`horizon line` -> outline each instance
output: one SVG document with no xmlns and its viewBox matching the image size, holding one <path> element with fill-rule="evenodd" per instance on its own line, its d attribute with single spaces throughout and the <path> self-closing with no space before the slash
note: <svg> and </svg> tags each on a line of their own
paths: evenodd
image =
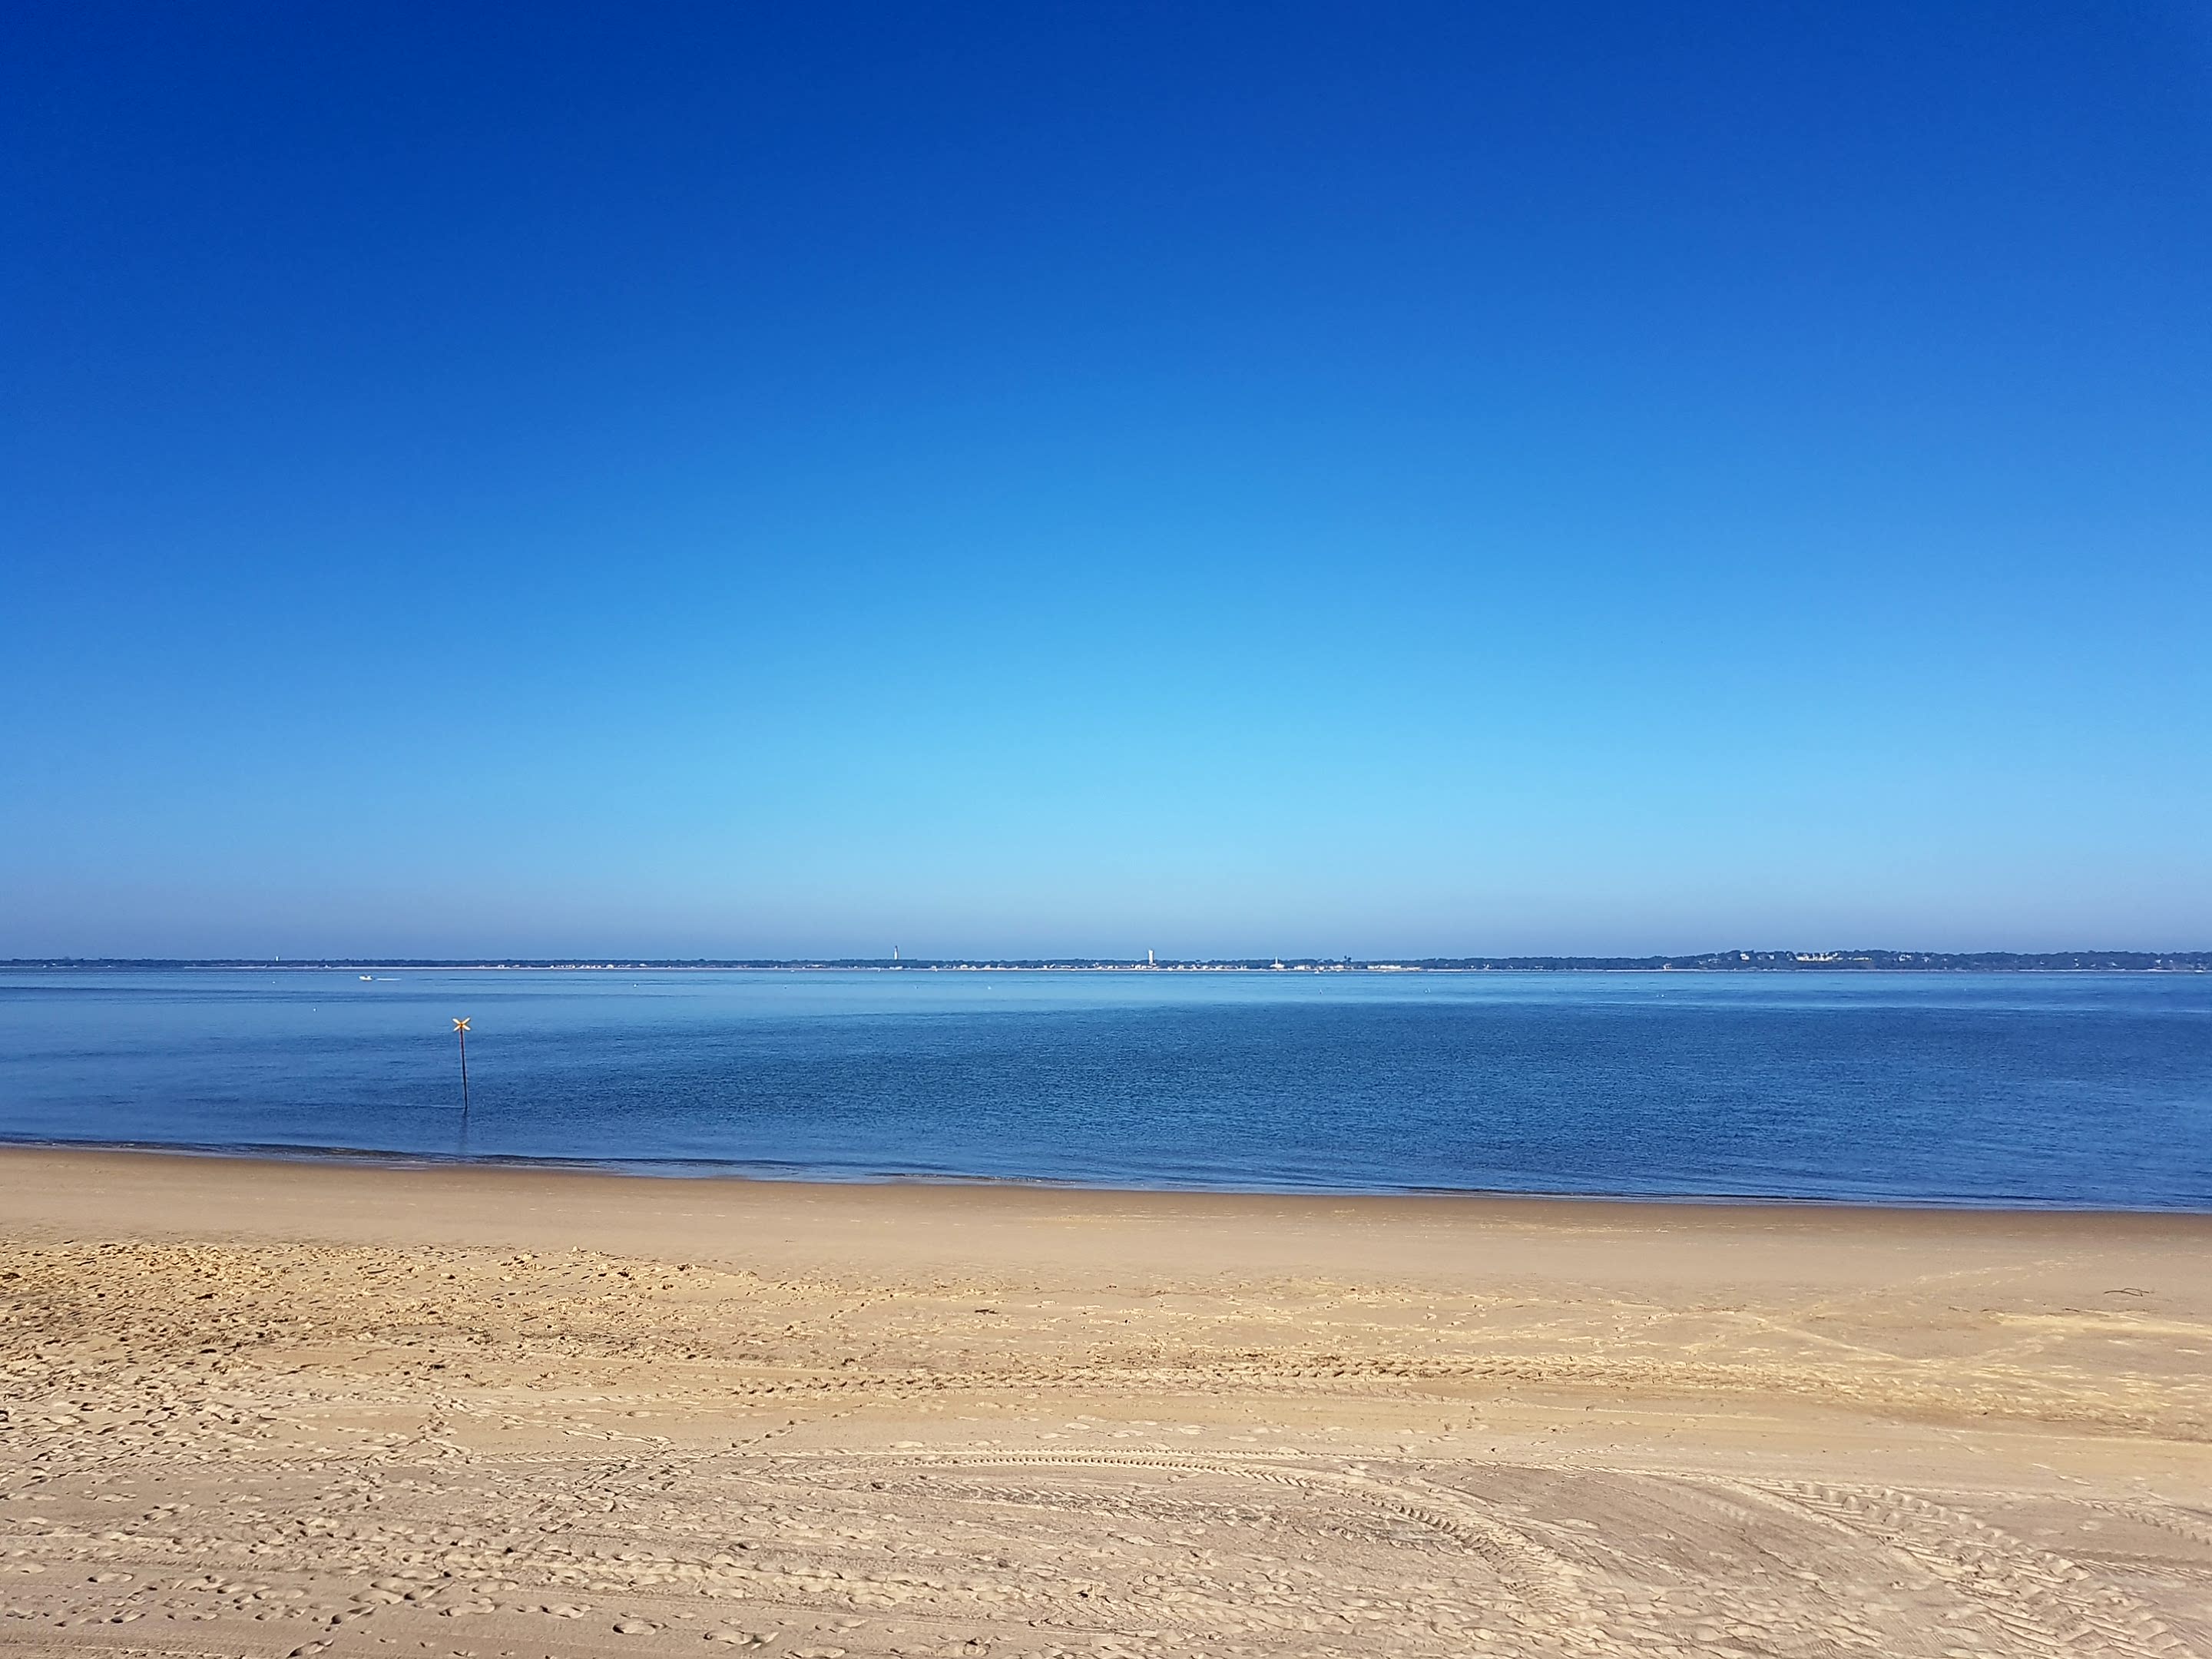
<svg viewBox="0 0 2212 1659">
<path fill-rule="evenodd" d="M 284 957 L 32 956 L 0 959 L 0 971 L 76 969 L 435 969 L 883 971 L 1633 971 L 2005 970 L 2106 971 L 2212 970 L 2212 950 L 1926 951 L 1858 947 L 1808 951 L 1739 948 L 1671 955 L 1657 953 L 1280 957 L 1125 957 L 1073 954 L 1000 957 L 644 957 L 601 953 L 538 957 L 486 955 L 458 957 L 309 956 Z"/>
</svg>

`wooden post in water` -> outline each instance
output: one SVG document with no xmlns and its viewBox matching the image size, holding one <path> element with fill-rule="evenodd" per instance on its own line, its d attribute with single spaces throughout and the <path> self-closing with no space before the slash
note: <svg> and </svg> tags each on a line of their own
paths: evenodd
<svg viewBox="0 0 2212 1659">
<path fill-rule="evenodd" d="M 466 1018 L 454 1018 L 453 1024 L 459 1041 L 461 1084 L 463 1093 L 463 1105 L 462 1121 L 465 1128 L 469 1114 L 469 1096 L 465 1048 L 465 1038 L 470 1027 L 470 1020 Z"/>
</svg>

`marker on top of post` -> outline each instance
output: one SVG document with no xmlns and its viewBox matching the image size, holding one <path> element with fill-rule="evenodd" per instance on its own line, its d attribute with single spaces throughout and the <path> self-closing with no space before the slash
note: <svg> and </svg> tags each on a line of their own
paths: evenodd
<svg viewBox="0 0 2212 1659">
<path fill-rule="evenodd" d="M 470 1028 L 470 1018 L 456 1017 L 452 1020 L 459 1046 L 460 1075 L 463 1095 L 463 1121 L 466 1120 L 469 1110 L 469 1097 L 465 1047 L 466 1035 Z"/>
</svg>

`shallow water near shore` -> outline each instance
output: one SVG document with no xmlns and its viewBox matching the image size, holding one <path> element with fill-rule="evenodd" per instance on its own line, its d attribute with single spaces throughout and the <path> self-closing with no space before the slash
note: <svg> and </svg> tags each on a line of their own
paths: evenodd
<svg viewBox="0 0 2212 1659">
<path fill-rule="evenodd" d="M 73 971 L 0 975 L 0 1139 L 580 1163 L 654 1172 L 862 1179 L 980 1179 L 1242 1190 L 1485 1191 L 1961 1205 L 2212 1210 L 2212 976 L 2131 975 L 1435 975 L 658 972 L 210 970 L 158 973 Z M 470 1103 L 465 1124 L 450 1016 L 470 1017 Z"/>
</svg>

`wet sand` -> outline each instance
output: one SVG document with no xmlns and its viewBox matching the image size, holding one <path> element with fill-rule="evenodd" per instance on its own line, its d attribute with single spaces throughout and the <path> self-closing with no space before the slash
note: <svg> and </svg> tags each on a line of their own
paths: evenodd
<svg viewBox="0 0 2212 1659">
<path fill-rule="evenodd" d="M 0 1641 L 25 1653 L 557 1656 L 762 1651 L 781 1655 L 2212 1654 L 2212 1217 L 1990 1213 L 1435 1198 L 1304 1198 L 665 1181 L 526 1170 L 368 1168 L 25 1150 L 0 1152 Z"/>
</svg>

